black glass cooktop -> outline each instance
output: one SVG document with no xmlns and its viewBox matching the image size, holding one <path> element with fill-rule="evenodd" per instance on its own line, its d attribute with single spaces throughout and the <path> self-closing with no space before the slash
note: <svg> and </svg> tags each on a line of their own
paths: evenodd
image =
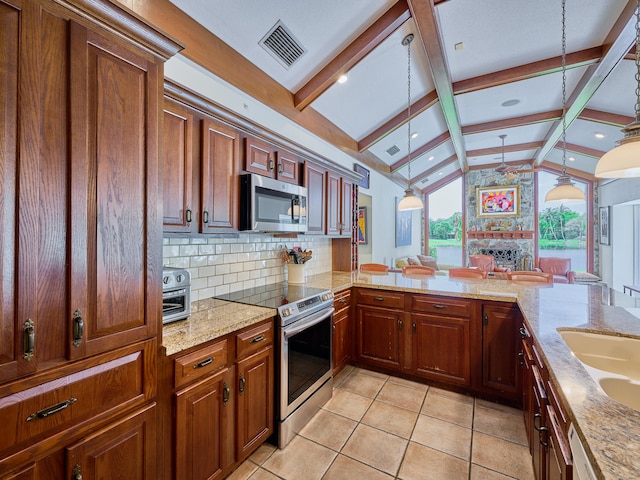
<svg viewBox="0 0 640 480">
<path fill-rule="evenodd" d="M 284 305 L 313 297 L 321 294 L 327 292 L 327 289 L 316 288 L 303 285 L 297 285 L 285 283 L 276 283 L 252 288 L 217 296 L 215 298 L 223 300 L 230 301 L 252 305 L 273 308 L 277 308 Z"/>
</svg>

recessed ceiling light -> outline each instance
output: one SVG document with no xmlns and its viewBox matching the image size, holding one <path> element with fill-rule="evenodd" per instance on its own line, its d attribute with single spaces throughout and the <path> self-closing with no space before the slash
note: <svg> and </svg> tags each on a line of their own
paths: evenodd
<svg viewBox="0 0 640 480">
<path fill-rule="evenodd" d="M 596 138 L 601 139 L 605 138 L 606 135 L 604 133 L 600 132 L 596 132 L 595 135 Z"/>
<path fill-rule="evenodd" d="M 345 83 L 348 79 L 348 78 L 347 74 L 343 74 L 338 78 L 337 83 L 341 84 Z"/>
<path fill-rule="evenodd" d="M 571 161 L 575 161 L 575 157 L 568 157 L 568 160 Z"/>
<path fill-rule="evenodd" d="M 520 100 L 516 99 L 511 99 L 501 103 L 501 106 L 505 107 L 509 107 L 514 106 L 520 103 Z"/>
<path fill-rule="evenodd" d="M 412 131 L 411 136 L 412 139 L 417 137 L 419 135 L 418 132 L 413 132 Z"/>
<path fill-rule="evenodd" d="M 443 175 L 443 172 L 439 172 L 438 175 L 441 175 L 439 176 Z"/>
<path fill-rule="evenodd" d="M 435 157 L 433 155 L 429 157 L 428 156 L 428 161 L 430 161 L 434 160 Z"/>
<path fill-rule="evenodd" d="M 455 50 L 462 50 L 464 48 L 464 44 L 463 42 L 459 42 L 454 45 Z"/>
</svg>

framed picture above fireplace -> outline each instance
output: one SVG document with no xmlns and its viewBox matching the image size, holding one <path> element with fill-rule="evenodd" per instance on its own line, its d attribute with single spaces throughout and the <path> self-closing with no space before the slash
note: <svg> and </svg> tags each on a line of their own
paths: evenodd
<svg viewBox="0 0 640 480">
<path fill-rule="evenodd" d="M 512 186 L 477 187 L 476 191 L 477 197 L 477 217 L 482 218 L 486 218 L 508 216 L 520 216 L 520 194 L 518 185 Z"/>
</svg>

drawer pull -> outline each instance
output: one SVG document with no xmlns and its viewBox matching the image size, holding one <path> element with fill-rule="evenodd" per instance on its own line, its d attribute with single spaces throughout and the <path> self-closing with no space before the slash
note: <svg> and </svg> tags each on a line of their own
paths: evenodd
<svg viewBox="0 0 640 480">
<path fill-rule="evenodd" d="M 448 307 L 447 305 L 441 304 L 433 304 L 433 307 L 437 309 L 447 309 Z"/>
<path fill-rule="evenodd" d="M 547 448 L 549 444 L 548 441 L 548 434 L 549 428 L 546 426 L 541 426 L 539 429 L 539 442 L 543 447 Z M 543 439 L 543 435 L 545 436 L 546 440 L 545 442 Z"/>
<path fill-rule="evenodd" d="M 519 332 L 522 339 L 526 339 L 530 336 L 528 332 L 524 327 L 520 327 Z"/>
<path fill-rule="evenodd" d="M 206 359 L 202 361 L 195 364 L 194 364 L 193 368 L 196 369 L 204 367 L 210 365 L 215 360 L 215 356 L 211 356 Z"/>
<path fill-rule="evenodd" d="M 244 391 L 246 386 L 246 381 L 242 374 L 241 376 L 240 374 L 239 381 L 239 392 L 241 395 Z"/>
<path fill-rule="evenodd" d="M 225 382 L 223 386 L 223 404 L 224 404 L 228 403 L 230 396 L 230 389 L 226 382 Z"/>
<path fill-rule="evenodd" d="M 264 335 L 260 335 L 254 338 L 249 342 L 252 344 L 257 343 L 262 341 L 266 339 L 265 338 Z"/>
<path fill-rule="evenodd" d="M 345 304 L 347 303 L 347 300 L 343 298 L 339 300 L 340 303 Z"/>
<path fill-rule="evenodd" d="M 70 405 L 76 402 L 78 400 L 75 398 L 71 398 L 67 400 L 46 408 L 39 411 L 28 416 L 26 420 L 31 422 L 32 420 L 46 418 L 52 415 L 60 412 L 66 409 Z"/>
<path fill-rule="evenodd" d="M 203 213 L 203 223 L 206 224 L 209 222 L 209 214 L 207 210 L 204 210 Z"/>
<path fill-rule="evenodd" d="M 23 357 L 26 361 L 30 361 L 34 358 L 35 342 L 35 332 L 34 323 L 32 319 L 27 319 L 24 325 L 24 350 Z"/>
<path fill-rule="evenodd" d="M 190 207 L 187 207 L 186 211 L 186 215 L 185 217 L 186 223 L 190 224 L 192 221 L 192 211 Z"/>
<path fill-rule="evenodd" d="M 399 330 L 402 330 L 403 328 L 403 320 L 401 319 L 398 320 Z"/>
<path fill-rule="evenodd" d="M 536 431 L 540 431 L 539 420 L 541 420 L 542 416 L 541 413 L 535 413 L 533 417 L 533 424 L 534 428 Z"/>
<path fill-rule="evenodd" d="M 76 348 L 80 346 L 84 335 L 84 322 L 81 311 L 77 309 L 73 314 L 73 344 Z"/>
<path fill-rule="evenodd" d="M 375 300 L 378 301 L 383 301 L 386 299 L 383 297 L 377 296 L 372 298 Z"/>
</svg>

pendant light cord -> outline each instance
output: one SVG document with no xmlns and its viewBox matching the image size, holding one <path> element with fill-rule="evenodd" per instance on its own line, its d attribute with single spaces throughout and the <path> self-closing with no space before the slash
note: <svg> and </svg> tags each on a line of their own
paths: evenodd
<svg viewBox="0 0 640 480">
<path fill-rule="evenodd" d="M 566 0 L 562 0 L 562 132 L 563 154 L 563 160 L 562 175 L 566 175 L 566 25 Z"/>
<path fill-rule="evenodd" d="M 407 46 L 407 114 L 408 118 L 407 125 L 407 141 L 408 149 L 407 153 L 408 169 L 408 188 L 411 189 L 411 52 L 410 45 L 414 37 L 413 34 L 409 34 L 403 40 L 402 44 Z"/>
<path fill-rule="evenodd" d="M 636 103 L 635 105 L 636 121 L 640 123 L 640 0 L 637 0 L 635 29 L 636 31 L 636 51 L 635 55 L 636 73 L 635 77 L 636 79 Z"/>
</svg>

